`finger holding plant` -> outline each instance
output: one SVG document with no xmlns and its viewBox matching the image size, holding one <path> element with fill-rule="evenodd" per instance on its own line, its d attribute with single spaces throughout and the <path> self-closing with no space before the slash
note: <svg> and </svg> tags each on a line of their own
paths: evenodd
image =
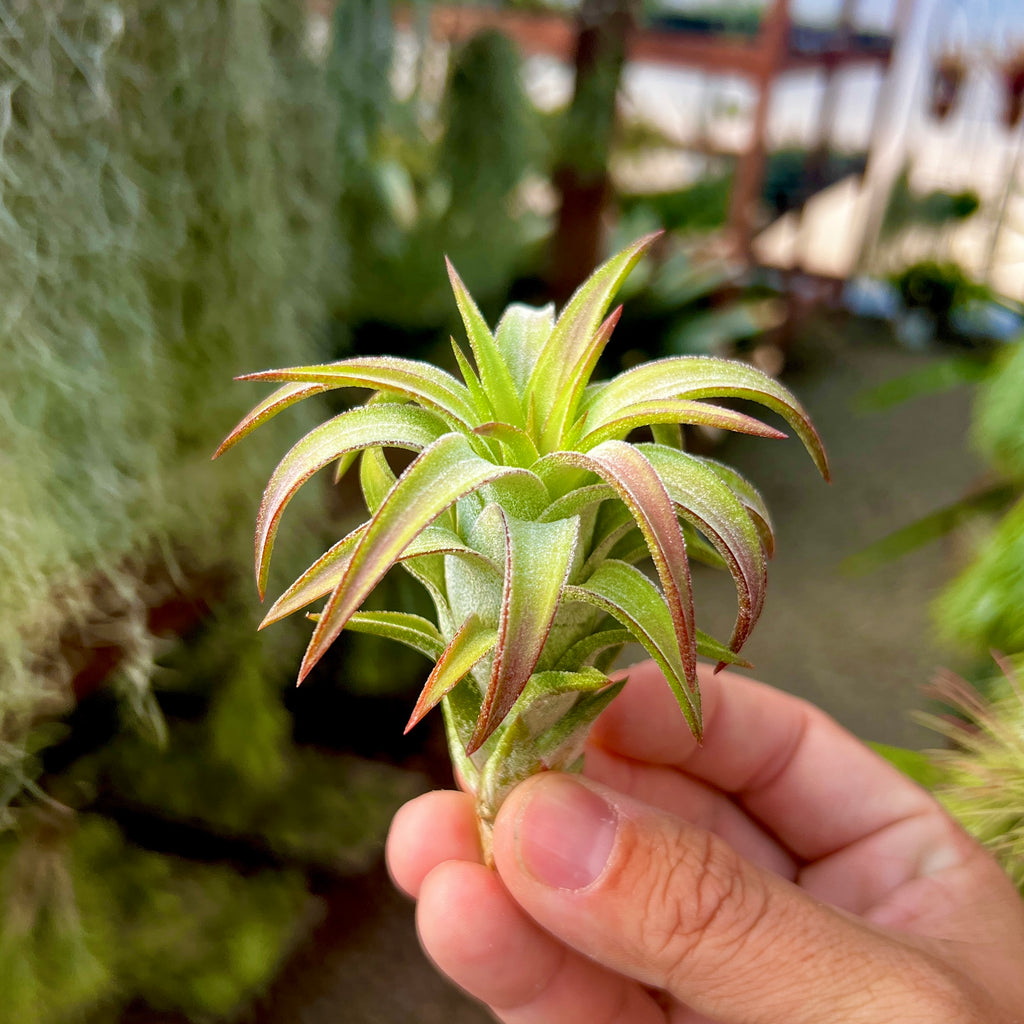
<svg viewBox="0 0 1024 1024">
<path fill-rule="evenodd" d="M 786 436 L 764 422 L 707 399 L 749 399 L 780 415 L 800 438 L 823 476 L 828 477 L 827 457 L 806 412 L 785 387 L 747 364 L 709 357 L 675 357 L 642 364 L 604 383 L 589 380 L 622 310 L 604 316 L 622 281 L 657 236 L 650 234 L 611 258 L 582 285 L 556 320 L 552 307 L 509 306 L 493 334 L 451 264 L 448 271 L 473 358 L 452 342 L 462 380 L 425 362 L 389 357 L 361 357 L 325 365 L 265 371 L 242 378 L 284 383 L 248 414 L 222 444 L 218 455 L 278 412 L 313 394 L 341 387 L 373 388 L 372 398 L 316 427 L 285 454 L 265 489 L 256 526 L 256 577 L 263 597 L 276 530 L 288 501 L 315 472 L 334 463 L 339 476 L 357 463 L 369 519 L 323 554 L 271 607 L 263 626 L 326 597 L 299 672 L 300 683 L 344 628 L 402 641 L 435 662 L 410 718 L 408 729 L 440 702 L 453 764 L 475 799 L 486 849 L 496 810 L 514 786 L 537 771 L 578 771 L 589 727 L 622 687 L 606 674 L 625 642 L 638 641 L 658 663 L 694 736 L 702 736 L 697 655 L 734 664 L 761 611 L 774 538 L 768 513 L 757 491 L 734 470 L 682 450 L 680 425 L 703 424 L 773 439 Z M 703 633 L 696 626 L 688 557 L 725 566 L 736 584 L 739 611 L 727 645 Z M 397 562 L 427 588 L 436 610 L 436 622 L 402 612 L 361 612 L 362 603 Z M 388 446 L 417 453 L 397 478 L 383 455 Z M 634 444 L 626 440 L 638 427 L 649 427 L 654 441 Z M 637 566 L 649 557 L 657 582 Z"/>
</svg>

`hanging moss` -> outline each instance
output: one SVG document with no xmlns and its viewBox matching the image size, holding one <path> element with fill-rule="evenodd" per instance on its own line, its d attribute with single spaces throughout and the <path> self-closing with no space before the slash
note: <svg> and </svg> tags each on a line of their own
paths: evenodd
<svg viewBox="0 0 1024 1024">
<path fill-rule="evenodd" d="M 303 10 L 289 0 L 69 0 L 57 6 L 24 2 L 0 5 L 0 76 L 0 129 L 0 254 L 5 278 L 0 324 L 0 430 L 4 438 L 0 514 L 0 734 L 0 769 L 12 777 L 22 771 L 20 745 L 32 719 L 68 706 L 73 667 L 52 639 L 72 627 L 81 647 L 112 642 L 124 655 L 122 678 L 140 710 L 153 712 L 144 695 L 158 643 L 148 632 L 147 611 L 156 591 L 144 571 L 156 565 L 169 580 L 226 566 L 229 577 L 240 573 L 249 556 L 233 523 L 252 514 L 248 497 L 271 459 L 258 448 L 212 469 L 209 454 L 252 397 L 223 383 L 253 365 L 311 361 L 332 282 L 330 211 L 337 191 L 328 114 L 334 105 L 319 69 L 305 52 Z M 96 593 L 118 595 L 117 615 L 97 613 Z"/>
</svg>

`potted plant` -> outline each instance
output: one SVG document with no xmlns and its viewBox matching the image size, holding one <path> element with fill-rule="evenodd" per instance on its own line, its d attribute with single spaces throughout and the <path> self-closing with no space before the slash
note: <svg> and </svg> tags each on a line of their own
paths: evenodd
<svg viewBox="0 0 1024 1024">
<path fill-rule="evenodd" d="M 1007 128 L 1012 128 L 1019 122 L 1024 104 L 1024 50 L 1019 49 L 1002 62 L 1001 70 L 1006 98 L 1006 105 L 1004 109 L 1004 122 Z"/>
<path fill-rule="evenodd" d="M 941 121 L 946 120 L 955 105 L 966 74 L 966 62 L 960 53 L 950 51 L 942 54 L 937 59 L 933 70 L 930 106 L 932 116 Z"/>
<path fill-rule="evenodd" d="M 604 317 L 614 293 L 656 236 L 650 234 L 611 258 L 582 285 L 556 320 L 552 307 L 510 306 L 492 333 L 451 265 L 450 278 L 474 360 L 452 341 L 462 380 L 428 363 L 383 356 L 249 374 L 245 379 L 282 383 L 231 432 L 219 451 L 227 449 L 278 412 L 311 395 L 342 386 L 376 389 L 370 400 L 323 423 L 296 444 L 276 468 L 263 495 L 256 529 L 256 574 L 262 595 L 281 514 L 302 483 L 331 463 L 341 475 L 359 458 L 359 475 L 370 518 L 327 551 L 276 600 L 263 622 L 267 625 L 326 597 L 299 673 L 301 682 L 344 628 L 400 640 L 435 662 L 409 721 L 410 728 L 438 703 L 443 709 L 451 759 L 463 785 L 475 795 L 485 852 L 495 814 L 506 794 L 528 775 L 548 769 L 578 770 L 588 728 L 622 686 L 605 674 L 626 641 L 638 641 L 658 662 L 693 733 L 702 734 L 696 671 L 697 655 L 734 664 L 761 611 L 773 538 L 769 515 L 754 487 L 726 465 L 682 451 L 679 424 L 702 424 L 774 439 L 782 432 L 748 415 L 705 400 L 748 398 L 781 415 L 801 439 L 823 476 L 829 476 L 826 455 L 805 410 L 783 386 L 747 364 L 708 357 L 675 357 L 639 365 L 602 384 L 588 381 L 622 309 Z M 689 558 L 726 566 L 738 587 L 738 614 L 729 643 L 718 642 L 695 627 Z M 359 611 L 366 598 L 394 564 L 400 563 L 430 592 L 437 621 L 401 612 Z M 414 459 L 397 477 L 384 456 L 386 446 L 412 450 Z M 625 440 L 637 427 L 649 427 L 653 441 L 632 444 Z M 654 561 L 657 584 L 636 565 L 648 556 Z"/>
</svg>

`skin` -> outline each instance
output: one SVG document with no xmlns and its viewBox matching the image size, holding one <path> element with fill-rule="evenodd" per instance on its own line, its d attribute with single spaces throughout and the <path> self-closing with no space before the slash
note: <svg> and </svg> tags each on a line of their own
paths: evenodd
<svg viewBox="0 0 1024 1024">
<path fill-rule="evenodd" d="M 647 662 L 631 670 L 629 683 L 594 727 L 583 778 L 552 773 L 525 781 L 506 801 L 496 820 L 493 869 L 482 865 L 471 797 L 461 792 L 431 792 L 407 804 L 396 815 L 388 841 L 388 863 L 396 885 L 416 900 L 420 942 L 439 969 L 508 1024 L 966 1024 L 1024 1023 L 1024 903 L 997 864 L 921 789 L 808 703 L 740 676 L 701 667 L 706 740 L 694 742 L 657 667 Z"/>
</svg>

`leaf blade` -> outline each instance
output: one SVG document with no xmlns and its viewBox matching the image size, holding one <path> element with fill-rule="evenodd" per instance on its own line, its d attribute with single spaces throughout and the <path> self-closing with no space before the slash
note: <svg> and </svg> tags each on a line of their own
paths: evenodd
<svg viewBox="0 0 1024 1024">
<path fill-rule="evenodd" d="M 474 425 L 475 415 L 468 389 L 453 376 L 429 363 L 392 356 L 356 357 L 333 363 L 262 371 L 244 375 L 238 379 L 318 383 L 329 389 L 348 387 L 370 388 L 389 392 L 419 403 L 442 415 L 451 427 L 468 428 Z"/>
<path fill-rule="evenodd" d="M 806 411 L 791 392 L 765 373 L 745 363 L 708 356 L 681 356 L 652 361 L 624 372 L 605 384 L 589 391 L 585 398 L 585 411 L 589 422 L 607 422 L 617 416 L 622 409 L 640 402 L 665 399 L 742 398 L 757 402 L 776 412 L 786 420 L 801 440 L 823 477 L 830 480 L 828 461 L 821 440 Z"/>
<path fill-rule="evenodd" d="M 497 630 L 485 626 L 475 614 L 471 614 L 466 620 L 449 643 L 437 657 L 437 661 L 421 692 L 404 731 L 405 735 L 435 706 L 494 648 L 497 638 Z"/>
<path fill-rule="evenodd" d="M 304 399 L 328 390 L 327 385 L 303 382 L 286 384 L 259 403 L 238 423 L 221 443 L 211 458 L 216 459 L 260 426 L 288 407 Z"/>
<path fill-rule="evenodd" d="M 425 409 L 392 403 L 364 405 L 347 411 L 313 429 L 286 453 L 274 471 L 265 489 L 258 511 L 255 538 L 255 569 L 260 596 L 265 594 L 270 559 L 279 522 L 285 508 L 303 484 L 319 470 L 349 452 L 371 447 L 392 446 L 418 451 L 427 447 L 446 431 L 445 424 L 437 414 Z"/>
<path fill-rule="evenodd" d="M 504 719 L 527 684 L 541 654 L 554 620 L 579 538 L 579 519 L 575 517 L 546 523 L 515 519 L 499 509 L 504 526 L 506 555 L 505 574 L 497 641 L 490 679 L 484 697 L 478 723 L 466 753 L 471 754 L 481 746 Z"/>
<path fill-rule="evenodd" d="M 640 529 L 658 573 L 672 618 L 685 676 L 691 688 L 696 688 L 696 653 L 694 643 L 695 631 L 692 590 L 684 539 L 670 498 L 655 468 L 635 446 L 616 440 L 607 440 L 587 453 L 559 452 L 546 456 L 536 467 L 543 478 L 545 467 L 565 464 L 592 472 L 613 487 Z"/>
<path fill-rule="evenodd" d="M 594 272 L 570 299 L 540 351 L 529 380 L 528 391 L 537 398 L 536 417 L 544 426 L 542 450 L 551 451 L 558 447 L 566 424 L 573 416 L 573 403 L 566 404 L 558 416 L 550 415 L 566 391 L 576 394 L 586 383 L 581 371 L 593 354 L 592 342 L 612 298 L 643 253 L 662 232 L 657 232 L 643 237 L 612 257 Z"/>
<path fill-rule="evenodd" d="M 739 603 L 738 613 L 729 647 L 737 651 L 742 648 L 763 608 L 767 583 L 766 559 L 760 536 L 744 506 L 724 481 L 710 468 L 688 453 L 658 445 L 643 444 L 638 446 L 654 467 L 678 511 L 707 536 L 726 561 L 737 588 Z"/>
<path fill-rule="evenodd" d="M 680 399 L 639 402 L 621 409 L 611 419 L 596 423 L 591 419 L 588 423 L 589 430 L 574 446 L 585 452 L 605 440 L 625 436 L 634 428 L 656 424 L 677 424 L 700 425 L 772 439 L 785 439 L 787 435 L 755 418 L 734 410 L 704 402 Z"/>
<path fill-rule="evenodd" d="M 671 613 L 664 597 L 647 577 L 632 565 L 608 559 L 582 584 L 570 585 L 565 588 L 565 599 L 582 601 L 604 610 L 624 625 L 661 668 L 694 735 L 699 737 L 702 729 L 699 692 L 695 672 L 690 676 L 683 665 Z"/>
<path fill-rule="evenodd" d="M 497 346 L 488 326 L 450 260 L 445 259 L 449 278 L 477 366 L 480 382 L 489 402 L 495 418 L 518 427 L 524 426 L 524 412 L 518 400 L 518 391 L 503 357 Z"/>
<path fill-rule="evenodd" d="M 455 502 L 490 482 L 514 475 L 533 477 L 528 471 L 512 467 L 497 466 L 475 453 L 464 435 L 449 432 L 422 451 L 399 478 L 375 514 L 354 553 L 344 576 L 329 599 L 304 656 L 299 675 L 300 683 L 344 627 L 346 621 L 354 613 L 412 540 Z"/>
</svg>

